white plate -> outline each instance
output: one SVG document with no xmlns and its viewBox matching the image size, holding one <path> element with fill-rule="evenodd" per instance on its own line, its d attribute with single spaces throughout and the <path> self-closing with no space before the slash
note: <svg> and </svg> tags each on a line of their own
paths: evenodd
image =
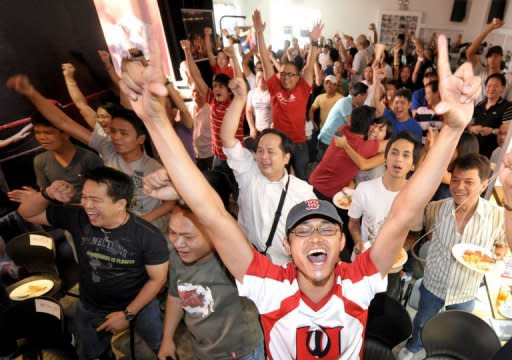
<svg viewBox="0 0 512 360">
<path fill-rule="evenodd" d="M 494 268 L 495 264 L 488 264 L 487 269 L 483 269 L 478 267 L 473 264 L 466 262 L 463 257 L 465 251 L 469 250 L 470 251 L 479 251 L 488 256 L 494 258 L 493 253 L 489 250 L 473 244 L 460 243 L 455 245 L 452 249 L 452 254 L 459 263 L 471 270 L 475 271 L 479 273 L 484 274 L 488 272 Z"/>
<path fill-rule="evenodd" d="M 404 248 L 401 248 L 400 252 L 400 256 L 399 261 L 395 262 L 392 267 L 389 273 L 395 273 L 399 272 L 402 268 L 402 266 L 406 263 L 408 259 L 408 255 Z"/>
<path fill-rule="evenodd" d="M 354 189 L 346 187 L 343 190 L 335 194 L 333 198 L 333 204 L 337 207 L 345 210 L 349 210 L 352 200 L 350 199 L 348 206 L 343 206 L 338 202 L 340 202 L 347 199 L 347 195 L 351 197 L 352 197 L 354 190 Z"/>
<path fill-rule="evenodd" d="M 39 280 L 34 280 L 26 283 L 15 288 L 9 295 L 12 300 L 18 301 L 40 296 L 45 294 L 53 288 L 54 284 L 53 280 L 45 279 L 41 279 Z"/>
<path fill-rule="evenodd" d="M 498 307 L 498 310 L 501 315 L 506 318 L 512 319 L 512 301 L 508 300 L 510 301 L 505 301 L 501 303 Z"/>
</svg>

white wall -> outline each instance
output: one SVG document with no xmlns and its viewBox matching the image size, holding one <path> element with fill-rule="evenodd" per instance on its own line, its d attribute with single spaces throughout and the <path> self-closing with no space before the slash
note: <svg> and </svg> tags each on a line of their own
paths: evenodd
<svg viewBox="0 0 512 360">
<path fill-rule="evenodd" d="M 353 35 L 368 34 L 368 23 L 378 21 L 379 10 L 398 10 L 398 0 L 233 0 L 238 4 L 242 15 L 247 15 L 246 23 L 250 25 L 252 12 L 255 8 L 259 8 L 265 21 L 270 18 L 270 8 L 275 2 L 284 3 L 293 6 L 302 6 L 319 9 L 322 14 L 322 20 L 325 25 L 324 32 L 325 36 L 332 36 L 335 32 L 340 31 Z M 453 0 L 409 0 L 409 11 L 422 11 L 422 24 L 428 29 L 437 29 L 462 33 L 464 41 L 472 41 L 484 28 L 491 0 L 469 0 L 466 15 L 465 21 L 461 23 L 450 22 L 450 17 L 453 4 Z M 498 32 L 512 33 L 512 5 L 508 4 L 505 14 L 505 27 Z M 270 40 L 271 34 L 267 25 L 266 38 Z M 282 44 L 272 44 L 278 47 Z"/>
</svg>

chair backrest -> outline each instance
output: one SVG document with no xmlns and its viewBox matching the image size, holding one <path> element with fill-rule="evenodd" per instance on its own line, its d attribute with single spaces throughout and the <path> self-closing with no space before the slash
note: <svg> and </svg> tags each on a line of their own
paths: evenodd
<svg viewBox="0 0 512 360">
<path fill-rule="evenodd" d="M 383 293 L 376 295 L 372 301 L 369 308 L 367 325 L 366 330 L 366 338 L 377 340 L 391 349 L 409 337 L 412 331 L 412 324 L 410 316 L 403 306 L 396 300 Z"/>
<path fill-rule="evenodd" d="M 396 359 L 391 349 L 385 345 L 376 340 L 370 339 L 366 339 L 365 342 L 363 360 L 394 360 Z"/>
<path fill-rule="evenodd" d="M 67 343 L 69 338 L 65 331 L 65 322 L 63 310 L 61 304 L 55 299 L 48 297 L 37 297 L 16 303 L 10 312 L 9 317 L 12 322 L 12 327 L 18 339 L 26 338 L 30 346 L 40 348 L 49 348 Z"/>
<path fill-rule="evenodd" d="M 9 241 L 6 246 L 6 251 L 9 257 L 19 266 L 23 267 L 29 275 L 40 274 L 50 274 L 58 277 L 58 271 L 56 265 L 56 257 L 55 242 L 52 236 L 45 232 L 33 232 L 19 235 Z"/>
<path fill-rule="evenodd" d="M 425 349 L 428 356 L 450 356 L 459 359 L 491 359 L 493 355 L 497 352 L 501 345 L 498 337 L 492 328 L 483 320 L 470 313 L 456 310 L 449 310 L 438 314 L 429 320 L 422 329 L 421 338 Z"/>
</svg>

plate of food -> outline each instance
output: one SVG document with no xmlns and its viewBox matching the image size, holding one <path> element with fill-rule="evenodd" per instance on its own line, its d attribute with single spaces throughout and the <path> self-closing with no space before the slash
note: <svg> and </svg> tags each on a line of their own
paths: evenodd
<svg viewBox="0 0 512 360">
<path fill-rule="evenodd" d="M 498 311 L 503 317 L 508 318 L 512 318 L 512 286 L 502 285 L 500 288 L 496 301 Z"/>
<path fill-rule="evenodd" d="M 40 296 L 45 294 L 53 288 L 54 284 L 53 280 L 45 279 L 39 279 L 28 282 L 17 287 L 9 293 L 9 297 L 13 300 L 18 301 L 25 300 L 31 298 Z"/>
<path fill-rule="evenodd" d="M 395 273 L 399 272 L 402 268 L 402 266 L 406 263 L 408 259 L 408 255 L 404 248 L 401 248 L 400 252 L 395 261 L 389 273 Z"/>
<path fill-rule="evenodd" d="M 350 208 L 352 200 L 352 195 L 354 191 L 354 189 L 346 187 L 339 192 L 335 194 L 333 198 L 333 202 L 335 206 L 342 209 L 347 210 Z"/>
<path fill-rule="evenodd" d="M 455 245 L 452 249 L 452 254 L 459 263 L 471 270 L 484 274 L 488 272 L 494 268 L 496 261 L 493 254 L 490 250 L 484 248 L 473 244 L 461 243 Z"/>
<path fill-rule="evenodd" d="M 512 301 L 504 301 L 506 302 L 502 302 L 497 308 L 499 313 L 504 317 L 510 319 L 512 319 Z"/>
</svg>

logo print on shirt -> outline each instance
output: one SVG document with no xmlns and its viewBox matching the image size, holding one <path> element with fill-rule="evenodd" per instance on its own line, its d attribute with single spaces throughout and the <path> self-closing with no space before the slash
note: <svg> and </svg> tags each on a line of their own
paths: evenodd
<svg viewBox="0 0 512 360">
<path fill-rule="evenodd" d="M 204 317 L 214 311 L 214 303 L 212 293 L 210 287 L 204 287 L 200 285 L 196 285 L 188 283 L 180 283 L 177 285 L 179 297 L 182 301 L 182 307 L 185 311 L 191 315 L 198 315 L 204 318 Z"/>
<path fill-rule="evenodd" d="M 296 358 L 299 359 L 325 359 L 324 360 L 337 359 L 341 356 L 340 343 L 340 333 L 342 328 L 341 326 L 332 328 L 316 326 L 314 327 L 302 327 L 297 329 L 296 334 Z"/>
<path fill-rule="evenodd" d="M 296 98 L 294 94 L 291 94 L 288 99 L 280 92 L 278 92 L 276 96 L 276 97 L 281 104 L 293 103 L 296 102 Z"/>
</svg>

